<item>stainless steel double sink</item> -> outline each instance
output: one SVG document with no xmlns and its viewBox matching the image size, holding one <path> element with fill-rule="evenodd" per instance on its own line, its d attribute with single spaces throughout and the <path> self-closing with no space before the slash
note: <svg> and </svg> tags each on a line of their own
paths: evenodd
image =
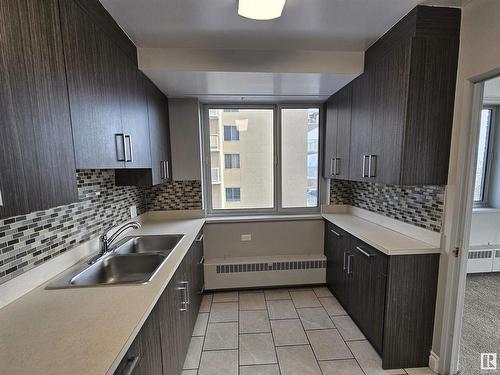
<svg viewBox="0 0 500 375">
<path fill-rule="evenodd" d="M 126 237 L 111 247 L 109 253 L 91 265 L 86 262 L 75 267 L 66 272 L 56 280 L 47 285 L 47 289 L 62 289 L 67 288 L 135 284 L 144 284 L 151 281 L 167 258 L 181 240 L 184 235 L 145 235 L 141 236 Z"/>
</svg>

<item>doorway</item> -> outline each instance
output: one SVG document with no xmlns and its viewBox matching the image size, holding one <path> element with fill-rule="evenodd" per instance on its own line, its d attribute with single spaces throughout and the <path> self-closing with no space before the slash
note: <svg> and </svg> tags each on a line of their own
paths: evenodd
<svg viewBox="0 0 500 375">
<path fill-rule="evenodd" d="M 471 375 L 489 373 L 500 373 L 499 361 L 500 353 L 500 77 L 495 77 L 476 84 L 474 99 L 469 167 L 468 209 L 465 215 L 463 256 L 461 262 L 459 292 L 456 317 L 460 323 L 456 325 L 454 345 L 454 355 L 452 359 L 452 373 Z"/>
</svg>

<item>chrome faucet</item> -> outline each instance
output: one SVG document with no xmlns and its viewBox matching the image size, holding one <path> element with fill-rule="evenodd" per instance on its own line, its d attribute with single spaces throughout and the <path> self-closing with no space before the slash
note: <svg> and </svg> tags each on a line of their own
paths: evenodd
<svg viewBox="0 0 500 375">
<path fill-rule="evenodd" d="M 121 233 L 130 228 L 137 229 L 141 229 L 141 223 L 135 221 L 127 222 L 116 230 L 115 233 L 108 238 L 107 233 L 114 227 L 112 226 L 105 230 L 103 234 L 100 237 L 100 252 L 90 259 L 88 263 L 91 264 L 95 263 L 98 260 L 109 252 L 109 248 L 112 243 L 116 240 Z"/>
</svg>

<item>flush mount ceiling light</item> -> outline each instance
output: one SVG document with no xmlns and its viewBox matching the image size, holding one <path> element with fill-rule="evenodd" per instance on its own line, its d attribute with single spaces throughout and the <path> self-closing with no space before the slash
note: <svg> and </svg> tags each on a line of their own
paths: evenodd
<svg viewBox="0 0 500 375">
<path fill-rule="evenodd" d="M 252 19 L 259 20 L 269 20 L 277 18 L 281 16 L 286 0 L 239 0 L 238 13 L 241 16 Z"/>
</svg>

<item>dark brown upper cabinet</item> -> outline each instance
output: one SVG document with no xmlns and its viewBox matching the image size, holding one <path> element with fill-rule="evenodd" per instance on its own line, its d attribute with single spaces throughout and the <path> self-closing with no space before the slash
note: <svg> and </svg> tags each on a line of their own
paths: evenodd
<svg viewBox="0 0 500 375">
<path fill-rule="evenodd" d="M 123 46 L 127 41 L 118 42 L 119 36 L 109 31 L 113 27 L 108 24 L 113 22 L 97 15 L 108 14 L 92 1 L 88 2 L 72 1 L 68 0 L 60 3 L 61 15 L 71 114 L 75 149 L 76 165 L 78 169 L 91 169 L 151 168 L 151 161 L 147 101 L 143 81 L 135 61 L 128 55 Z"/>
<path fill-rule="evenodd" d="M 459 44 L 460 10 L 456 8 L 418 6 L 367 50 L 365 56 L 365 72 L 348 85 L 352 90 L 350 121 L 349 179 L 400 185 L 446 184 L 447 180 Z M 337 157 L 332 154 L 333 145 L 346 145 L 345 137 L 335 131 L 335 122 L 329 130 L 328 112 L 325 145 L 325 177 L 333 178 L 334 163 L 331 159 Z M 328 103 L 338 103 L 338 92 L 330 98 Z M 341 111 L 335 113 L 337 128 L 340 123 Z"/>
<path fill-rule="evenodd" d="M 64 62 L 58 11 L 58 2 L 54 0 L 41 1 L 13 0 L 0 1 L 0 116 L 2 120 L 2 135 L 0 139 L 0 168 L 1 172 L 0 185 L 0 219 L 73 202 L 77 200 L 76 178 Z"/>
<path fill-rule="evenodd" d="M 141 72 L 138 72 L 142 81 L 147 104 L 147 111 L 149 127 L 149 136 L 151 167 L 146 169 L 121 170 L 117 170 L 115 174 L 116 179 L 115 184 L 120 185 L 151 186 L 161 184 L 172 180 L 172 168 L 170 146 L 170 138 L 168 108 L 168 99 L 156 86 L 152 81 Z"/>
<path fill-rule="evenodd" d="M 351 86 L 348 85 L 332 96 L 326 104 L 325 151 L 323 176 L 326 178 L 347 179 L 349 175 L 349 162 L 351 115 L 351 99 L 352 91 Z"/>
</svg>

